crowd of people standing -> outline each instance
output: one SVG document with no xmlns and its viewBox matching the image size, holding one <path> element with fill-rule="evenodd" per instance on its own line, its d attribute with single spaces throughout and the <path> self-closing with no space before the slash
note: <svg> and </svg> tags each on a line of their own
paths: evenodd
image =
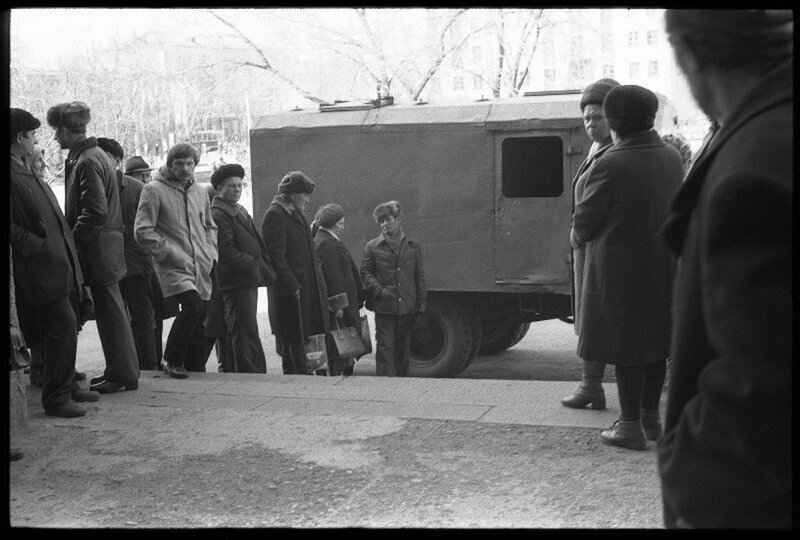
<svg viewBox="0 0 800 540">
<path fill-rule="evenodd" d="M 666 527 L 791 527 L 791 373 L 793 22 L 791 12 L 755 10 L 666 10 L 666 28 L 677 61 L 697 102 L 712 122 L 707 139 L 691 161 L 679 141 L 663 140 L 653 128 L 659 104 L 653 91 L 604 78 L 586 87 L 579 106 L 592 147 L 572 182 L 573 212 L 569 239 L 573 255 L 575 328 L 583 373 L 577 391 L 561 400 L 564 407 L 604 409 L 607 403 L 602 385 L 606 364 L 614 365 L 621 413 L 617 422 L 599 434 L 605 444 L 641 451 L 656 440 Z M 77 402 L 96 401 L 101 394 L 138 389 L 139 370 L 160 367 L 172 378 L 186 378 L 189 371 L 203 371 L 215 342 L 223 371 L 266 373 L 266 362 L 256 320 L 257 289 L 267 286 L 270 324 L 285 374 L 307 374 L 305 338 L 342 325 L 359 329 L 359 310 L 365 306 L 375 312 L 377 375 L 408 376 L 411 333 L 415 316 L 426 309 L 427 295 L 420 242 L 404 234 L 400 202 L 380 203 L 372 213 L 381 233 L 367 243 L 358 266 L 341 240 L 345 227 L 345 208 L 334 202 L 321 206 L 311 224 L 304 215 L 316 184 L 301 171 L 286 173 L 259 227 L 239 203 L 245 169 L 228 163 L 215 170 L 209 191 L 194 181 L 198 150 L 183 142 L 170 148 L 165 164 L 154 172 L 139 155 L 126 160 L 117 141 L 85 136 L 91 113 L 82 101 L 51 106 L 46 118 L 67 158 L 64 213 L 42 175 L 35 132 L 42 123 L 26 110 L 11 108 L 11 206 L 12 336 L 23 336 L 41 373 L 43 406 L 46 414 L 73 418 L 87 413 Z M 106 362 L 104 373 L 83 389 L 75 365 L 78 333 L 88 318 L 95 318 Z M 327 375 L 352 375 L 355 357 L 341 355 L 329 341 Z M 664 425 L 659 411 L 669 357 L 672 379 Z M 176 316 L 161 354 L 161 319 Z"/>
</svg>

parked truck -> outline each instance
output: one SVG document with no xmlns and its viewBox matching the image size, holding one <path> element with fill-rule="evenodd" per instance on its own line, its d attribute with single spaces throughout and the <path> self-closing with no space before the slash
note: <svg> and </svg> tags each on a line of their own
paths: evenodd
<svg viewBox="0 0 800 540">
<path fill-rule="evenodd" d="M 478 356 L 495 354 L 519 343 L 533 322 L 558 318 L 571 323 L 571 252 L 568 237 L 572 210 L 571 180 L 591 146 L 579 111 L 580 91 L 529 94 L 524 97 L 451 104 L 340 103 L 264 116 L 250 132 L 254 217 L 259 225 L 282 177 L 290 170 L 303 170 L 316 184 L 308 214 L 310 219 L 318 206 L 334 201 L 346 208 L 346 228 L 342 239 L 359 264 L 365 243 L 381 232 L 371 216 L 376 204 L 398 199 L 403 207 L 403 228 L 409 236 L 421 242 L 428 293 L 427 311 L 416 319 L 411 347 L 410 375 L 425 377 L 454 377 Z"/>
</svg>

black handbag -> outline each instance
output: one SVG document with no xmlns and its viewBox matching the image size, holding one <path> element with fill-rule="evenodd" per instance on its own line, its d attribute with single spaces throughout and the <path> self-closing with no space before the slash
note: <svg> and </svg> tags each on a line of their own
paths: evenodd
<svg viewBox="0 0 800 540">
<path fill-rule="evenodd" d="M 358 331 L 355 327 L 341 327 L 340 319 L 335 318 L 335 328 L 329 332 L 337 352 L 340 358 L 359 357 L 367 353 L 364 343 Z"/>
</svg>

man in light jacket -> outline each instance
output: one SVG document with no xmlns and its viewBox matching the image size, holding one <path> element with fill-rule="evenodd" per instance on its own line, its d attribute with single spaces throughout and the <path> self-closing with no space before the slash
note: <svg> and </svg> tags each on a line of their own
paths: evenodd
<svg viewBox="0 0 800 540">
<path fill-rule="evenodd" d="M 217 227 L 211 216 L 209 199 L 206 190 L 194 181 L 194 169 L 199 160 L 198 152 L 188 143 L 179 143 L 169 150 L 166 163 L 143 188 L 134 226 L 134 235 L 138 243 L 152 256 L 156 273 L 165 298 L 174 297 L 181 307 L 167 339 L 162 366 L 167 374 L 175 378 L 187 378 L 188 371 L 205 371 L 205 365 L 194 365 L 193 359 L 207 359 L 197 348 L 205 348 L 206 341 L 202 326 L 205 315 L 205 304 L 211 297 L 212 284 L 210 274 L 217 257 Z"/>
</svg>

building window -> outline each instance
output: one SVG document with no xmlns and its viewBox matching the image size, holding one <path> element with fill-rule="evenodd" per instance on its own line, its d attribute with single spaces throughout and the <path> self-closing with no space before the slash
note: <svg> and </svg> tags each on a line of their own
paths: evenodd
<svg viewBox="0 0 800 540">
<path fill-rule="evenodd" d="M 555 69 L 549 68 L 551 69 L 544 69 L 544 80 L 547 82 L 555 82 L 556 78 Z"/>
<path fill-rule="evenodd" d="M 590 61 L 585 59 L 581 59 L 579 60 L 572 60 L 570 63 L 570 78 L 574 80 L 582 80 L 588 77 L 589 73 L 590 65 Z"/>
<path fill-rule="evenodd" d="M 658 62 L 656 61 L 652 61 L 648 63 L 648 76 L 651 77 L 657 77 L 658 75 Z"/>
<path fill-rule="evenodd" d="M 630 63 L 629 68 L 629 76 L 630 78 L 635 79 L 639 77 L 639 64 L 637 63 Z"/>
<path fill-rule="evenodd" d="M 504 197 L 559 197 L 563 192 L 563 143 L 559 137 L 510 137 L 503 140 L 501 148 L 502 156 L 502 191 Z"/>
<path fill-rule="evenodd" d="M 638 44 L 638 32 L 634 31 L 628 33 L 628 46 L 631 47 L 636 47 Z"/>
<path fill-rule="evenodd" d="M 604 64 L 603 67 L 603 77 L 606 78 L 613 78 L 615 77 L 614 70 L 614 65 L 612 64 Z"/>
<path fill-rule="evenodd" d="M 465 84 L 464 77 L 460 76 L 455 76 L 453 79 L 453 87 L 454 91 L 463 91 L 465 88 Z"/>
<path fill-rule="evenodd" d="M 658 33 L 657 35 L 658 30 L 651 30 L 647 31 L 647 46 L 651 46 L 656 44 Z"/>
</svg>

